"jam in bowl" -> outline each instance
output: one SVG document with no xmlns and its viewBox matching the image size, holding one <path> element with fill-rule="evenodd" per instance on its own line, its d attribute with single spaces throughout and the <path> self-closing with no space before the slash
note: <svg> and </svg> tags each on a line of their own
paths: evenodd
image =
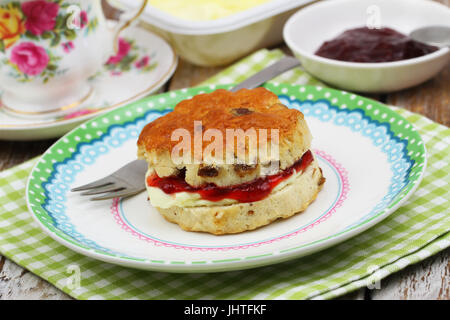
<svg viewBox="0 0 450 320">
<path fill-rule="evenodd" d="M 322 44 L 315 54 L 322 57 L 343 61 L 368 63 L 387 62 L 391 62 L 405 60 L 419 57 L 438 51 L 438 47 L 432 46 L 416 41 L 405 35 L 393 29 L 385 27 L 381 28 L 376 28 L 360 27 L 347 30 L 335 38 Z"/>
</svg>

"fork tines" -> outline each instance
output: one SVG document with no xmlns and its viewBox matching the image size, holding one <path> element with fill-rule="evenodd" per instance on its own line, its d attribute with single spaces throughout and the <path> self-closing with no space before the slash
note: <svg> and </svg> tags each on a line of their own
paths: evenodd
<svg viewBox="0 0 450 320">
<path fill-rule="evenodd" d="M 101 179 L 79 187 L 73 188 L 71 192 L 82 192 L 81 196 L 87 196 L 100 195 L 96 197 L 90 199 L 92 200 L 106 200 L 114 198 L 127 197 L 138 194 L 145 189 L 145 174 L 147 170 L 147 163 L 142 160 L 136 160 L 126 165 L 117 171 L 110 175 Z"/>
</svg>

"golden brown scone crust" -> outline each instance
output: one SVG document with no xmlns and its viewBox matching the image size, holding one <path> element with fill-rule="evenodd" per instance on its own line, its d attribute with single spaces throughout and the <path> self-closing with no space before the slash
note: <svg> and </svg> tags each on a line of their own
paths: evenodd
<svg viewBox="0 0 450 320">
<path fill-rule="evenodd" d="M 256 159 L 249 159 L 249 145 L 244 146 L 246 158 L 239 159 L 240 163 L 248 163 L 252 161 L 253 166 L 244 170 L 231 164 L 223 164 L 214 167 L 218 172 L 212 176 L 199 174 L 204 167 L 215 163 L 213 159 L 197 159 L 200 163 L 176 164 L 171 159 L 172 150 L 180 141 L 172 141 L 172 133 L 177 129 L 182 128 L 187 130 L 194 138 L 194 121 L 202 121 L 202 127 L 196 129 L 204 132 L 210 129 L 216 129 L 222 133 L 225 146 L 227 129 L 241 129 L 245 131 L 249 129 L 264 129 L 268 130 L 269 151 L 271 147 L 270 129 L 279 129 L 279 163 L 280 169 L 285 169 L 301 158 L 304 153 L 311 148 L 311 135 L 302 113 L 296 110 L 288 108 L 281 104 L 277 96 L 265 88 L 259 88 L 251 90 L 244 89 L 234 93 L 226 90 L 220 89 L 208 94 L 200 94 L 191 99 L 183 101 L 176 106 L 173 112 L 155 120 L 144 128 L 139 138 L 138 145 L 138 157 L 146 160 L 161 178 L 176 174 L 178 169 L 186 168 L 186 182 L 193 186 L 200 186 L 206 183 L 214 183 L 219 186 L 235 185 L 253 180 L 261 175 L 262 169 L 261 165 L 267 166 L 271 159 Z M 204 140 L 202 147 L 204 149 L 212 142 Z M 237 158 L 238 153 L 235 149 L 233 156 Z M 226 152 L 224 152 L 222 160 L 226 159 Z M 192 151 L 194 146 L 192 140 Z"/>
<path fill-rule="evenodd" d="M 203 132 L 210 128 L 220 130 L 225 138 L 227 129 L 241 129 L 246 130 L 251 128 L 260 129 L 276 128 L 280 130 L 280 136 L 289 137 L 297 127 L 298 119 L 304 117 L 299 111 L 282 106 L 276 95 L 264 88 L 258 88 L 251 90 L 243 89 L 236 93 L 221 89 L 208 94 L 200 94 L 191 99 L 180 102 L 171 113 L 157 119 L 144 128 L 137 143 L 148 151 L 159 152 L 170 150 L 179 142 L 171 140 L 172 132 L 179 128 L 186 128 L 194 137 L 194 121 L 202 121 L 203 127 Z M 204 148 L 210 143 L 205 142 Z"/>
<path fill-rule="evenodd" d="M 288 218 L 298 213 L 303 211 L 315 200 L 325 181 L 321 170 L 318 166 L 317 161 L 314 161 L 303 174 L 296 178 L 293 183 L 274 193 L 268 197 L 260 201 L 249 203 L 241 203 L 223 206 L 213 206 L 189 207 L 185 208 L 177 207 L 172 207 L 167 209 L 155 208 L 169 221 L 177 224 L 184 230 L 188 231 L 205 232 L 218 235 L 238 233 L 259 228 L 281 218 Z"/>
</svg>

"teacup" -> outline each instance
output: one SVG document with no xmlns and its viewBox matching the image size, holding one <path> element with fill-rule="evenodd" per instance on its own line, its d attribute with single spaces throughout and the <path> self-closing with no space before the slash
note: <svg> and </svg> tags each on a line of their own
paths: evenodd
<svg viewBox="0 0 450 320">
<path fill-rule="evenodd" d="M 32 117 L 60 116 L 75 111 L 93 95 L 93 89 L 87 80 L 102 69 L 103 65 L 116 49 L 119 33 L 137 19 L 149 0 L 143 0 L 143 6 L 129 19 L 123 19 L 112 29 L 108 26 L 102 9 L 101 0 L 0 0 L 0 89 L 3 90 L 2 103 L 4 110 L 21 116 Z"/>
</svg>

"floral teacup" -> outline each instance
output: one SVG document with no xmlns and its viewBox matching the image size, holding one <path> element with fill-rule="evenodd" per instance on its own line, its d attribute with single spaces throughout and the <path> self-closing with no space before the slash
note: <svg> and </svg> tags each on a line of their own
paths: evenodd
<svg viewBox="0 0 450 320">
<path fill-rule="evenodd" d="M 107 26 L 100 0 L 0 0 L 0 88 L 3 92 L 2 103 L 4 110 L 22 116 L 33 117 L 58 116 L 73 112 L 92 96 L 93 91 L 87 79 L 100 71 L 103 65 L 111 55 L 114 49 L 118 50 L 117 42 L 119 33 L 141 14 L 148 0 L 143 0 L 143 6 L 129 20 L 120 22 L 113 30 Z"/>
</svg>

